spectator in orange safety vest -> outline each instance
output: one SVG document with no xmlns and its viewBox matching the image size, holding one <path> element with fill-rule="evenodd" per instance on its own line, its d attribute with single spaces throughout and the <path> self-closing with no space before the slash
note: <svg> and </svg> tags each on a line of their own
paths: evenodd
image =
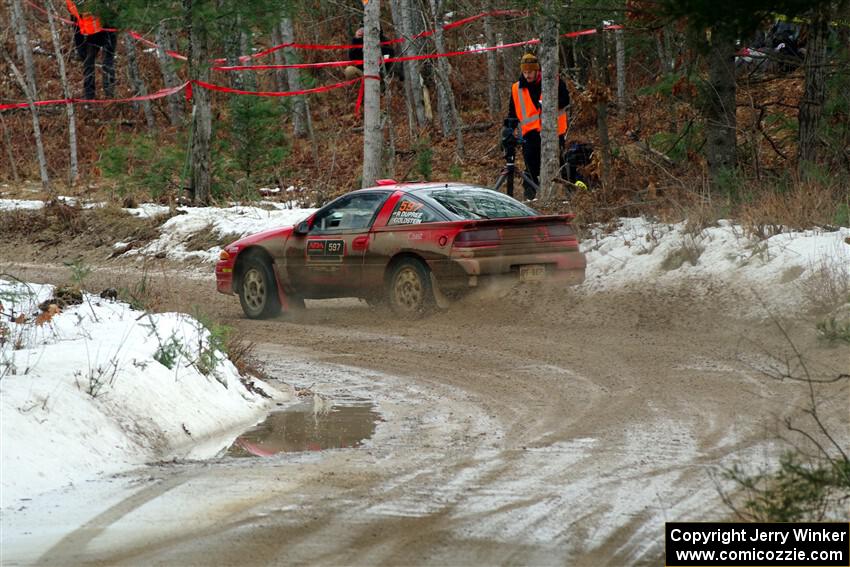
<svg viewBox="0 0 850 567">
<path fill-rule="evenodd" d="M 84 89 L 84 98 L 89 100 L 96 99 L 96 89 L 95 66 L 98 52 L 102 51 L 102 79 L 104 95 L 107 99 L 114 98 L 115 73 L 114 64 L 116 45 L 116 31 L 105 29 L 99 17 L 87 12 L 81 13 L 75 3 L 71 0 L 66 0 L 66 4 L 76 23 L 74 38 L 74 42 L 78 58 L 83 61 Z"/>
<path fill-rule="evenodd" d="M 534 54 L 527 53 L 522 56 L 520 65 L 521 75 L 518 81 L 512 84 L 508 115 L 508 119 L 518 120 L 518 125 L 526 170 L 538 186 L 541 163 L 541 118 L 541 88 L 542 84 L 539 61 Z M 563 80 L 558 77 L 558 129 L 560 153 L 562 157 L 567 129 L 567 108 L 570 102 L 567 88 Z M 524 183 L 525 198 L 529 200 L 536 196 L 536 189 Z M 502 138 L 514 135 L 512 128 L 505 127 Z"/>
</svg>

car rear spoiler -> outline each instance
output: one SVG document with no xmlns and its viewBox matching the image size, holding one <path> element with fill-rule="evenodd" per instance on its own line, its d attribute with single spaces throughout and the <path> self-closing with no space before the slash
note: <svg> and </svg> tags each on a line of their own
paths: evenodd
<svg viewBox="0 0 850 567">
<path fill-rule="evenodd" d="M 558 223 L 563 223 L 572 221 L 575 217 L 575 213 L 565 213 L 567 214 L 550 215 L 527 217 L 515 217 L 492 219 L 469 220 L 463 221 L 467 227 L 474 228 L 483 228 L 508 225 L 515 226 L 534 226 Z"/>
</svg>

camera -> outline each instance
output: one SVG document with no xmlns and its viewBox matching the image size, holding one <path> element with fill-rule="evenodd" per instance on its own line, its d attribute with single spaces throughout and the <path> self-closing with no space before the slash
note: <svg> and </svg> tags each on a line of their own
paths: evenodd
<svg viewBox="0 0 850 567">
<path fill-rule="evenodd" d="M 519 126 L 519 120 L 516 118 L 506 118 L 503 123 L 502 138 L 501 143 L 505 153 L 506 161 L 513 162 L 515 155 L 517 143 L 517 139 L 514 134 L 515 129 Z"/>
</svg>

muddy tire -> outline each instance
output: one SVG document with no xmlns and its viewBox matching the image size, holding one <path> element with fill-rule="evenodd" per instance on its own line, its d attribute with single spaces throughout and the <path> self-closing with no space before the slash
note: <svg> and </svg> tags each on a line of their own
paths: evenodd
<svg viewBox="0 0 850 567">
<path fill-rule="evenodd" d="M 388 282 L 388 304 L 395 314 L 413 318 L 421 317 L 434 309 L 435 301 L 428 268 L 419 261 L 414 259 L 404 259 L 394 266 Z"/>
<path fill-rule="evenodd" d="M 270 264 L 266 261 L 257 257 L 251 257 L 246 259 L 239 289 L 240 302 L 244 313 L 250 319 L 263 319 L 273 317 L 279 314 L 281 310 L 276 281 Z"/>
</svg>

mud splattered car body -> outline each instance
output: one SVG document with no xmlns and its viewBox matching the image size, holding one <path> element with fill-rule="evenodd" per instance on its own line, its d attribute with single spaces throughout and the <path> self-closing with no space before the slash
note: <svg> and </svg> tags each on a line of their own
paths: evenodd
<svg viewBox="0 0 850 567">
<path fill-rule="evenodd" d="M 568 285 L 584 281 L 585 263 L 572 222 L 573 215 L 541 215 L 516 200 L 488 189 L 462 184 L 401 184 L 386 182 L 375 187 L 351 192 L 334 200 L 297 225 L 248 236 L 226 247 L 215 269 L 218 292 L 238 294 L 247 317 L 260 318 L 273 316 L 283 309 L 301 306 L 306 298 L 357 297 L 376 302 L 386 300 L 396 312 L 416 317 L 435 305 L 444 306 L 449 298 L 498 279 L 518 282 L 550 280 Z"/>
</svg>

